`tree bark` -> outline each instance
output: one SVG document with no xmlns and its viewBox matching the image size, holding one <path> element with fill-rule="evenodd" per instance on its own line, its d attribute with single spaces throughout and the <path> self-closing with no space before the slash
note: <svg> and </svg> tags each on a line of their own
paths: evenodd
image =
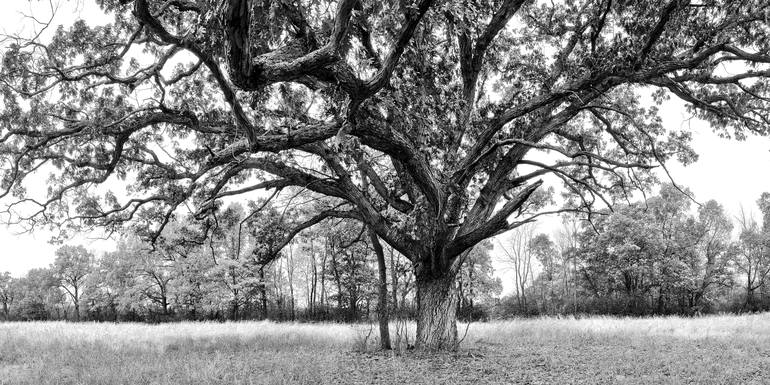
<svg viewBox="0 0 770 385">
<path fill-rule="evenodd" d="M 452 350 L 457 348 L 457 342 L 458 338 L 456 321 L 457 313 L 457 295 L 454 285 L 454 276 L 450 274 L 436 278 L 416 276 L 418 313 L 417 317 L 416 347 L 425 350 Z"/>
</svg>

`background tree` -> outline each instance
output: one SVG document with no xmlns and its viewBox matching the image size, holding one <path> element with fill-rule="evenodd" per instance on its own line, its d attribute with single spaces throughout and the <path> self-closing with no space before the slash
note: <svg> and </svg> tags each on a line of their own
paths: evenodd
<svg viewBox="0 0 770 385">
<path fill-rule="evenodd" d="M 757 300 L 756 296 L 756 292 L 761 290 L 770 271 L 770 253 L 768 253 L 768 239 L 767 234 L 762 231 L 760 226 L 753 218 L 742 211 L 738 220 L 741 227 L 740 232 L 738 246 L 738 252 L 735 261 L 735 265 L 739 273 L 743 276 L 745 287 L 745 301 L 741 309 L 751 311 L 755 311 L 760 309 L 760 305 Z"/>
<path fill-rule="evenodd" d="M 733 286 L 734 276 L 731 265 L 736 253 L 736 247 L 732 240 L 733 224 L 727 216 L 722 206 L 712 199 L 698 208 L 698 215 L 694 234 L 697 240 L 694 257 L 686 261 L 688 269 L 686 287 L 690 312 L 696 314 L 701 312 L 714 304 L 715 295 L 718 291 Z"/>
<path fill-rule="evenodd" d="M 96 260 L 84 282 L 83 291 L 80 301 L 86 305 L 86 319 L 103 321 L 107 320 L 114 321 L 118 321 L 119 307 L 118 303 L 120 292 L 121 281 L 117 279 L 118 277 L 118 266 L 112 265 L 113 260 L 109 257 L 114 253 L 106 253 Z"/>
<path fill-rule="evenodd" d="M 173 294 L 173 287 L 176 283 L 177 273 L 175 269 L 175 262 L 179 256 L 174 253 L 172 249 L 165 247 L 158 247 L 156 250 L 136 239 L 131 239 L 124 243 L 124 248 L 116 251 L 121 259 L 127 261 L 129 272 L 130 282 L 128 290 L 125 294 L 129 303 L 140 303 L 148 301 L 160 309 L 149 309 L 162 318 L 168 318 L 171 314 Z"/>
<path fill-rule="evenodd" d="M 63 295 L 58 289 L 59 284 L 54 277 L 53 272 L 47 268 L 36 268 L 28 271 L 26 275 L 19 280 L 19 291 L 23 294 L 18 303 L 19 318 L 22 320 L 42 320 L 49 319 L 52 315 L 58 320 L 62 309 L 58 306 L 62 304 Z"/>
<path fill-rule="evenodd" d="M 527 291 L 528 283 L 534 280 L 534 274 L 532 268 L 533 249 L 534 229 L 532 225 L 527 225 L 519 228 L 510 233 L 507 244 L 500 243 L 501 249 L 505 255 L 506 261 L 512 268 L 514 275 L 515 292 L 518 308 L 524 312 L 528 312 Z"/>
<path fill-rule="evenodd" d="M 553 307 L 555 300 L 554 286 L 557 281 L 557 275 L 561 268 L 558 264 L 557 258 L 557 251 L 555 245 L 547 234 L 541 233 L 532 238 L 529 245 L 536 260 L 539 264 L 541 271 L 536 282 L 533 282 L 534 286 L 538 286 L 540 293 L 540 299 L 541 303 L 544 307 L 544 312 L 551 313 L 554 311 Z"/>
<path fill-rule="evenodd" d="M 493 305 L 492 300 L 498 296 L 502 291 L 501 279 L 494 276 L 494 270 L 490 253 L 493 248 L 491 241 L 487 240 L 474 247 L 469 254 L 458 275 L 459 316 L 467 321 L 486 319 L 489 313 L 489 309 Z"/>
<path fill-rule="evenodd" d="M 406 315 L 415 313 L 412 304 L 408 303 L 409 296 L 414 293 L 415 287 L 413 277 L 409 260 L 403 256 L 390 246 L 388 252 L 391 287 L 392 305 L 395 312 L 396 317 L 404 318 Z"/>
<path fill-rule="evenodd" d="M 214 278 L 224 285 L 231 302 L 232 319 L 238 319 L 241 307 L 246 305 L 256 293 L 259 280 L 257 273 L 259 267 L 254 259 L 249 257 L 254 253 L 255 243 L 260 242 L 255 239 L 249 239 L 247 229 L 255 225 L 249 222 L 252 218 L 247 218 L 243 207 L 238 204 L 231 204 L 217 216 L 216 229 L 212 231 L 210 235 L 211 239 L 207 242 L 210 253 L 210 260 L 215 264 L 211 272 Z"/>
<path fill-rule="evenodd" d="M 0 302 L 2 303 L 3 319 L 8 321 L 10 318 L 10 308 L 18 294 L 17 280 L 12 277 L 9 272 L 0 273 Z"/>
<path fill-rule="evenodd" d="M 644 201 L 621 207 L 582 230 L 579 247 L 575 250 L 579 260 L 580 282 L 588 291 L 587 297 L 599 302 L 587 307 L 602 308 L 604 312 L 634 313 L 638 314 L 653 313 L 663 314 L 674 313 L 693 314 L 718 304 L 710 297 L 732 285 L 733 272 L 730 267 L 736 252 L 731 237 L 732 225 L 720 205 L 712 200 L 701 205 L 694 214 L 691 209 L 691 199 L 672 185 L 663 185 L 658 195 L 651 196 Z"/>
<path fill-rule="evenodd" d="M 564 293 L 563 300 L 565 304 L 570 301 L 572 306 L 571 310 L 576 313 L 577 309 L 578 285 L 579 280 L 578 275 L 578 255 L 580 222 L 576 216 L 572 215 L 564 215 L 562 219 L 561 227 L 557 229 L 554 235 L 555 242 L 563 269 L 562 274 Z M 568 311 L 565 307 L 564 311 Z"/>
<path fill-rule="evenodd" d="M 58 282 L 59 287 L 63 289 L 69 297 L 74 306 L 74 317 L 76 321 L 80 321 L 80 302 L 87 275 L 91 273 L 94 261 L 94 255 L 82 246 L 72 246 L 66 245 L 57 249 L 55 254 L 56 258 L 51 267 L 54 277 Z"/>
<path fill-rule="evenodd" d="M 458 315 L 468 320 L 574 313 L 617 314 L 672 314 L 693 315 L 731 311 L 768 310 L 766 264 L 763 242 L 764 230 L 747 215 L 745 230 L 732 236 L 733 225 L 720 204 L 711 200 L 695 207 L 690 199 L 673 185 L 663 185 L 658 193 L 627 205 L 616 205 L 614 212 L 597 213 L 595 220 L 577 222 L 570 216 L 552 237 L 534 232 L 531 224 L 512 231 L 513 240 L 503 251 L 514 257 L 512 264 L 528 265 L 525 282 L 515 281 L 520 290 L 498 301 L 502 281 L 493 275 L 490 241 L 482 242 L 471 250 L 457 277 Z M 287 248 L 274 246 L 286 240 L 281 211 L 266 207 L 246 217 L 237 204 L 218 208 L 213 222 L 171 221 L 155 245 L 133 237 L 122 238 L 115 252 L 103 254 L 91 265 L 80 289 L 81 320 L 138 321 L 269 319 L 277 320 L 320 320 L 371 322 L 379 318 L 379 283 L 377 258 L 367 231 L 357 220 L 331 219 L 328 224 L 289 238 L 294 244 Z M 0 294 L 8 293 L 8 281 L 13 301 L 1 318 L 14 320 L 73 319 L 72 299 L 62 287 L 53 269 L 34 269 L 18 280 L 4 274 Z M 383 248 L 391 269 L 387 270 L 396 315 L 405 318 L 414 317 L 414 277 L 409 270 L 409 261 L 391 248 Z M 238 223 L 244 223 L 240 253 L 235 254 Z M 286 215 L 303 217 L 302 210 L 288 210 Z M 283 250 L 276 258 L 268 255 L 276 250 Z M 205 226 L 213 226 L 204 237 Z M 510 245 L 521 245 L 519 252 Z"/>
</svg>

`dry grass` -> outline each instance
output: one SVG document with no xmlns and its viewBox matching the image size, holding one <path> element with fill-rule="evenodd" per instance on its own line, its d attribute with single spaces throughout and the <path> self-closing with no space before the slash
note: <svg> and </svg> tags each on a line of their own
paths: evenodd
<svg viewBox="0 0 770 385">
<path fill-rule="evenodd" d="M 373 351 L 374 337 L 367 340 L 368 352 L 360 352 L 370 327 L 335 324 L 279 324 L 268 322 L 210 323 L 189 323 L 154 325 L 130 324 L 12 323 L 0 324 L 0 384 L 214 384 L 423 383 L 626 384 L 671 383 L 716 384 L 749 383 L 762 384 L 770 382 L 770 314 L 739 316 L 713 316 L 693 319 L 673 317 L 638 319 L 609 318 L 567 319 L 550 318 L 471 324 L 459 352 L 453 354 L 431 355 L 410 352 L 398 355 Z M 459 326 L 462 335 L 466 325 Z"/>
</svg>

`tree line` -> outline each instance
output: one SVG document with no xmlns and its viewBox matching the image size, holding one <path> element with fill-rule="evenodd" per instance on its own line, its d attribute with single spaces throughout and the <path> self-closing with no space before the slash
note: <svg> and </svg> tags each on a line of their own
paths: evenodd
<svg viewBox="0 0 770 385">
<path fill-rule="evenodd" d="M 329 221 L 328 225 L 297 235 L 268 263 L 262 262 L 280 230 L 276 225 L 283 213 L 273 208 L 266 208 L 261 215 L 248 217 L 243 206 L 235 202 L 221 211 L 215 228 L 204 239 L 198 239 L 200 229 L 178 222 L 172 222 L 154 246 L 134 236 L 121 237 L 115 251 L 97 256 L 83 246 L 63 245 L 55 251 L 55 260 L 49 267 L 32 269 L 22 278 L 14 278 L 8 272 L 0 275 L 1 320 L 133 321 L 156 322 L 183 320 L 229 320 L 268 319 L 280 321 L 325 321 L 358 322 L 376 319 L 378 270 L 374 247 L 361 224 L 350 220 Z M 473 251 L 458 283 L 461 312 L 469 317 L 481 317 L 474 308 L 487 303 L 501 291 L 500 278 L 494 278 L 490 255 L 491 243 L 486 243 Z M 415 283 L 407 259 L 387 245 L 384 249 L 389 313 L 396 317 L 411 318 L 415 312 Z"/>
<path fill-rule="evenodd" d="M 115 251 L 97 257 L 83 246 L 64 245 L 56 251 L 55 261 L 47 268 L 31 269 L 24 277 L 15 278 L 6 273 L 0 276 L 0 301 L 4 320 L 48 320 L 141 321 L 269 319 L 283 321 L 320 321 L 363 322 L 378 318 L 378 285 L 384 283 L 388 313 L 398 318 L 415 317 L 415 284 L 408 260 L 391 247 L 384 247 L 385 277 L 378 276 L 377 252 L 361 223 L 349 220 L 333 220 L 322 226 L 300 233 L 266 264 L 263 257 L 274 243 L 282 213 L 271 206 L 250 217 L 242 204 L 234 203 L 220 210 L 216 226 L 202 239 L 197 229 L 180 221 L 171 223 L 155 246 L 134 237 L 122 237 Z M 744 312 L 770 309 L 770 228 L 770 194 L 764 193 L 758 201 L 762 223 L 744 212 L 732 219 L 716 201 L 695 204 L 688 193 L 666 183 L 657 195 L 601 212 L 588 221 L 564 216 L 562 226 L 547 234 L 528 224 L 504 237 L 475 246 L 453 285 L 458 294 L 457 313 L 462 320 L 479 320 L 539 315 L 579 314 L 649 315 L 654 314 L 696 315 L 712 312 Z M 502 280 L 493 273 L 492 252 L 495 247 L 513 288 L 512 293 L 501 298 Z"/>
<path fill-rule="evenodd" d="M 757 203 L 762 216 L 761 222 L 742 210 L 737 216 L 731 217 L 718 202 L 713 200 L 702 203 L 695 202 L 689 193 L 671 184 L 664 184 L 657 195 L 601 212 L 596 217 L 581 223 L 572 218 L 565 220 L 560 228 L 551 235 L 536 234 L 531 226 L 518 229 L 501 245 L 514 272 L 515 292 L 503 299 L 497 309 L 499 317 L 544 314 L 568 314 L 660 315 L 664 314 L 697 315 L 706 313 L 759 311 L 770 309 L 770 286 L 768 282 L 770 267 L 770 194 L 763 193 Z"/>
</svg>

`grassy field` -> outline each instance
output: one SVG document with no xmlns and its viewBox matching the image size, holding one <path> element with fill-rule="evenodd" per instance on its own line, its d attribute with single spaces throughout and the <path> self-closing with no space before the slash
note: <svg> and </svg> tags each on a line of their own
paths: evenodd
<svg viewBox="0 0 770 385">
<path fill-rule="evenodd" d="M 318 324 L 279 324 L 267 322 L 215 323 L 191 323 L 152 325 L 132 324 L 0 323 L 0 384 L 335 384 L 406 383 L 485 384 L 489 383 L 554 384 L 770 384 L 770 314 L 740 316 L 716 316 L 690 319 L 673 317 L 638 319 L 605 318 L 573 319 L 540 319 L 471 324 L 458 352 L 438 355 L 421 354 L 410 350 L 399 354 L 375 352 L 371 338 L 365 348 L 363 342 L 370 329 L 364 325 Z M 465 333 L 465 325 L 460 325 L 461 335 Z"/>
</svg>

